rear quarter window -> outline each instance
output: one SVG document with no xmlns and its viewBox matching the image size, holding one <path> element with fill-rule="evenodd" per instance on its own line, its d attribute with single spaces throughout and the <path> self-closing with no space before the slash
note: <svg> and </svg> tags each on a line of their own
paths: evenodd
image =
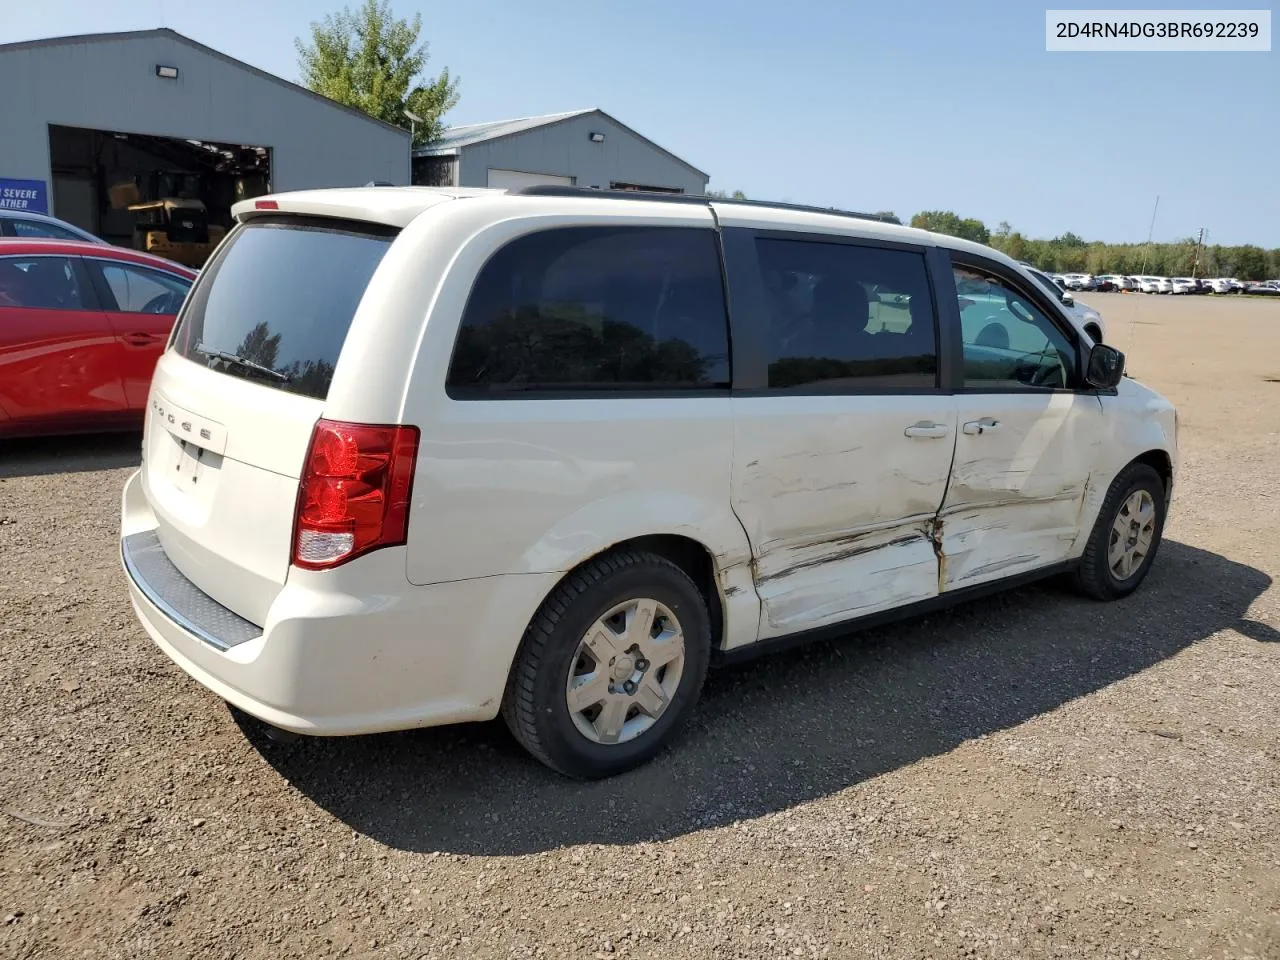
<svg viewBox="0 0 1280 960">
<path fill-rule="evenodd" d="M 446 380 L 451 397 L 580 393 L 593 395 L 616 391 L 691 392 L 728 387 L 730 380 L 728 319 L 716 236 L 710 228 L 624 227 L 569 227 L 541 231 L 516 239 L 495 253 L 480 271 L 466 305 Z"/>
<path fill-rule="evenodd" d="M 174 349 L 184 357 L 224 373 L 318 399 L 325 398 L 355 312 L 371 278 L 394 237 L 394 229 L 315 218 L 284 217 L 251 222 L 237 229 L 194 287 L 174 338 Z"/>
</svg>

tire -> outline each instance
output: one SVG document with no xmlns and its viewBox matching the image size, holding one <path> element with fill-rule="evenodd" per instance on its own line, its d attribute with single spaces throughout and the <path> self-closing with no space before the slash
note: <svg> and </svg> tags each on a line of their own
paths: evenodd
<svg viewBox="0 0 1280 960">
<path fill-rule="evenodd" d="M 503 718 L 518 742 L 534 757 L 561 774 L 580 779 L 600 779 L 644 765 L 674 739 L 690 715 L 701 692 L 709 663 L 711 632 L 707 604 L 689 576 L 671 561 L 647 551 L 621 550 L 594 559 L 567 576 L 541 605 L 525 632 L 512 667 L 502 705 Z M 579 712 L 570 708 L 572 670 L 584 701 L 604 689 L 603 699 Z M 640 615 L 640 600 L 653 615 L 653 629 L 628 632 L 613 625 L 630 624 Z M 675 658 L 655 668 L 651 663 L 671 655 L 676 647 L 662 648 L 675 634 L 670 621 L 674 620 L 683 639 L 677 674 Z M 635 697 L 662 705 L 647 710 L 622 686 L 631 683 Z M 620 714 L 624 718 L 616 742 L 607 742 Z M 635 672 L 624 682 L 613 671 L 624 672 L 633 663 Z M 655 652 L 649 661 L 636 642 Z M 598 641 L 588 646 L 588 630 Z M 623 608 L 611 619 L 605 615 Z"/>
<path fill-rule="evenodd" d="M 1094 599 L 1105 601 L 1118 599 L 1133 593 L 1147 576 L 1156 556 L 1161 541 L 1167 509 L 1167 495 L 1163 480 L 1156 470 L 1144 463 L 1134 463 L 1121 472 L 1112 483 L 1075 573 L 1075 586 L 1081 593 Z M 1149 544 L 1141 554 L 1141 559 L 1127 576 L 1119 576 L 1124 570 L 1123 564 L 1118 572 L 1113 567 L 1112 542 L 1116 524 L 1127 507 L 1133 523 L 1140 522 L 1133 509 L 1135 498 L 1140 501 L 1143 493 L 1149 498 L 1153 509 Z"/>
</svg>

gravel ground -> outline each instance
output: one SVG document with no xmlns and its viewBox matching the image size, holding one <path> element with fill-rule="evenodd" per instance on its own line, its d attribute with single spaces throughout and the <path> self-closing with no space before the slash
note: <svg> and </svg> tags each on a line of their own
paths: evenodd
<svg viewBox="0 0 1280 960">
<path fill-rule="evenodd" d="M 1180 403 L 1185 467 L 1165 545 L 1143 590 L 1120 604 L 1090 604 L 1053 585 L 1027 588 L 950 612 L 714 673 L 689 736 L 650 767 L 605 783 L 568 783 L 525 757 L 498 723 L 356 739 L 277 743 L 186 677 L 152 646 L 132 617 L 116 559 L 117 493 L 136 460 L 137 437 L 11 444 L 0 450 L 0 918 L 0 956 L 17 958 L 826 957 L 1280 957 L 1280 591 L 1272 584 L 1280 569 L 1280 305 L 1274 302 L 1094 295 L 1133 371 Z"/>
</svg>

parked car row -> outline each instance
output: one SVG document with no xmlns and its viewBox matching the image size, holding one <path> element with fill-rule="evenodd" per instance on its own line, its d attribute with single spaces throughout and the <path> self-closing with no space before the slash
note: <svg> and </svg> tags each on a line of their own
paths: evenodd
<svg viewBox="0 0 1280 960">
<path fill-rule="evenodd" d="M 1256 282 L 1246 284 L 1243 292 L 1250 295 L 1280 296 L 1280 279 Z"/>
<path fill-rule="evenodd" d="M 1217 278 L 1165 277 L 1146 275 L 1093 275 L 1085 273 L 1050 274 L 1051 280 L 1063 290 L 1074 291 L 1120 292 L 1136 292 L 1154 294 L 1222 294 L 1248 292 L 1268 294 L 1280 292 L 1280 281 L 1243 282 L 1235 278 Z"/>
</svg>

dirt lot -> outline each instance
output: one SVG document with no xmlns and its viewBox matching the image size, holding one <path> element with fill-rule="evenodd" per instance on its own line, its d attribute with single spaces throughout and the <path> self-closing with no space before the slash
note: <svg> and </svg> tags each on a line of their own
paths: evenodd
<svg viewBox="0 0 1280 960">
<path fill-rule="evenodd" d="M 498 724 L 342 741 L 272 742 L 169 664 L 133 622 L 116 560 L 117 494 L 136 457 L 137 439 L 14 444 L 0 452 L 0 709 L 0 957 L 446 957 L 1009 957 L 1280 957 L 1280 588 L 1280 302 L 1096 295 L 1133 372 L 1170 395 L 1182 407 L 1184 473 L 1158 566 L 1137 596 L 1111 606 L 1085 602 L 1050 585 L 714 674 L 690 736 L 650 768 L 606 783 L 567 783 L 525 757 Z"/>
</svg>

